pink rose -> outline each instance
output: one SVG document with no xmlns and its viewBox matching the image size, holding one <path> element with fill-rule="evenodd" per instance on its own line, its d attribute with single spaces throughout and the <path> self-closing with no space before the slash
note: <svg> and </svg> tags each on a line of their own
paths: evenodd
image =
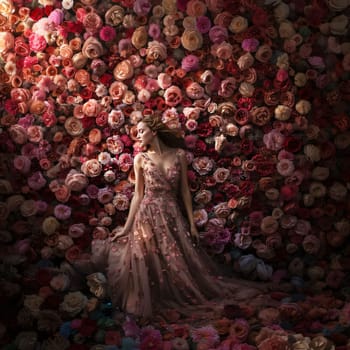
<svg viewBox="0 0 350 350">
<path fill-rule="evenodd" d="M 25 128 L 17 124 L 13 125 L 12 124 L 8 130 L 8 131 L 11 138 L 16 144 L 21 144 L 21 145 L 26 143 L 28 138 L 27 135 Z"/>
<path fill-rule="evenodd" d="M 34 173 L 28 178 L 28 184 L 33 190 L 37 191 L 44 187 L 45 186 L 47 182 L 42 173 L 43 172 L 38 171 Z"/>
<path fill-rule="evenodd" d="M 184 71 L 188 72 L 196 70 L 199 68 L 199 60 L 198 56 L 191 54 L 189 54 L 182 59 L 181 63 L 181 67 Z"/>
<path fill-rule="evenodd" d="M 31 165 L 31 160 L 26 156 L 19 155 L 14 158 L 13 164 L 15 169 L 24 174 L 28 173 L 30 171 Z"/>
<path fill-rule="evenodd" d="M 47 45 L 46 41 L 44 37 L 35 33 L 32 33 L 29 37 L 29 42 L 30 48 L 32 51 L 37 52 L 44 51 Z"/>
<path fill-rule="evenodd" d="M 86 231 L 86 227 L 84 223 L 75 223 L 77 224 L 73 224 L 69 227 L 68 232 L 69 236 L 73 238 L 77 238 L 83 236 Z"/>
<path fill-rule="evenodd" d="M 211 41 L 215 44 L 219 44 L 222 42 L 226 41 L 228 38 L 228 33 L 227 28 L 226 28 L 222 26 L 216 25 L 212 27 L 211 27 L 209 31 L 209 37 Z"/>
<path fill-rule="evenodd" d="M 71 169 L 67 175 L 65 181 L 66 186 L 72 191 L 80 192 L 82 190 L 88 185 L 88 179 L 86 175 L 74 169 Z"/>
<path fill-rule="evenodd" d="M 185 90 L 188 97 L 192 99 L 199 99 L 203 97 L 204 93 L 204 88 L 196 82 L 192 82 L 187 86 Z"/>
<path fill-rule="evenodd" d="M 72 211 L 72 210 L 69 206 L 62 204 L 57 204 L 54 208 L 54 214 L 57 219 L 62 220 L 66 220 L 70 218 Z"/>
<path fill-rule="evenodd" d="M 192 165 L 192 166 L 196 172 L 200 175 L 205 175 L 209 173 L 213 168 L 214 164 L 213 160 L 208 157 L 204 156 L 205 157 L 198 157 L 193 160 Z"/>
<path fill-rule="evenodd" d="M 100 39 L 106 42 L 110 42 L 114 40 L 116 37 L 116 33 L 115 29 L 111 26 L 106 25 L 101 28 L 99 34 Z"/>
<path fill-rule="evenodd" d="M 241 45 L 244 51 L 251 52 L 255 52 L 257 49 L 259 45 L 259 41 L 257 39 L 253 38 L 248 38 L 243 40 Z"/>
<path fill-rule="evenodd" d="M 267 148 L 272 150 L 276 151 L 280 150 L 283 146 L 285 138 L 285 137 L 280 131 L 273 129 L 271 131 L 263 135 L 263 141 Z"/>
<path fill-rule="evenodd" d="M 88 101 L 83 104 L 82 110 L 84 114 L 88 117 L 97 117 L 97 115 L 101 112 L 102 108 L 100 102 L 95 99 L 89 99 Z"/>
</svg>

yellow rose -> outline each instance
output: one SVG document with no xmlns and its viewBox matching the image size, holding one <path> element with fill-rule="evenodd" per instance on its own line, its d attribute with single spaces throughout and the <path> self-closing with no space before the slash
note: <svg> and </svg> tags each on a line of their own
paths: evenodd
<svg viewBox="0 0 350 350">
<path fill-rule="evenodd" d="M 192 51 L 194 51 L 202 47 L 203 41 L 203 37 L 201 33 L 195 30 L 184 30 L 184 31 L 181 37 L 181 43 L 183 47 L 187 50 Z"/>
</svg>

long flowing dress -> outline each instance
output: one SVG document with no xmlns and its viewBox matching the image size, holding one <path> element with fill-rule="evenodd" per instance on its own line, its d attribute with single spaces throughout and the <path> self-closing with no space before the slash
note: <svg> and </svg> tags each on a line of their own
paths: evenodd
<svg viewBox="0 0 350 350">
<path fill-rule="evenodd" d="M 134 219 L 132 228 L 128 236 L 113 242 L 108 242 L 107 275 L 110 296 L 113 303 L 127 313 L 149 318 L 160 309 L 175 307 L 183 309 L 191 305 L 203 305 L 209 300 L 234 294 L 241 286 L 236 283 L 227 283 L 219 278 L 214 264 L 202 248 L 194 244 L 190 234 L 187 221 L 184 217 L 177 196 L 180 183 L 180 164 L 179 153 L 184 150 L 176 150 L 176 161 L 163 172 L 151 159 L 147 153 L 142 153 L 142 166 L 145 186 L 143 198 Z M 95 256 L 101 257 L 101 251 L 95 247 Z"/>
</svg>

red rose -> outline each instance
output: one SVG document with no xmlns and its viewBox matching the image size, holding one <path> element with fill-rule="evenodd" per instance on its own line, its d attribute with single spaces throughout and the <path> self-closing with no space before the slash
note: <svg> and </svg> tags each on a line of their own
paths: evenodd
<svg viewBox="0 0 350 350">
<path fill-rule="evenodd" d="M 44 8 L 44 10 L 45 16 L 49 16 L 50 14 L 54 9 L 54 7 L 50 5 L 46 5 Z"/>
<path fill-rule="evenodd" d="M 30 17 L 35 21 L 37 21 L 43 17 L 44 13 L 44 9 L 40 7 L 35 7 L 30 13 Z"/>
<path fill-rule="evenodd" d="M 41 270 L 40 268 L 36 274 L 36 279 L 38 283 L 42 286 L 49 285 L 49 283 L 53 276 L 53 274 L 50 270 L 43 268 Z"/>
<path fill-rule="evenodd" d="M 302 140 L 296 137 L 290 136 L 286 136 L 284 142 L 284 149 L 289 152 L 294 153 L 299 152 L 302 147 Z"/>
<path fill-rule="evenodd" d="M 197 127 L 197 135 L 201 137 L 207 137 L 213 134 L 213 129 L 208 121 L 203 123 L 199 123 Z"/>
<path fill-rule="evenodd" d="M 245 155 L 246 155 L 250 154 L 253 150 L 253 141 L 251 140 L 246 139 L 242 140 L 240 145 L 242 153 Z"/>
<path fill-rule="evenodd" d="M 47 296 L 44 301 L 42 305 L 42 309 L 58 310 L 59 306 L 62 302 L 63 300 L 63 296 L 57 293 L 56 294 L 52 294 Z"/>
</svg>

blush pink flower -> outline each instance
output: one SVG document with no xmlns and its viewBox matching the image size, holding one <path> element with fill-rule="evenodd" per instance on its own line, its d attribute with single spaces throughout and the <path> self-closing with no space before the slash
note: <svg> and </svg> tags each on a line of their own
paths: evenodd
<svg viewBox="0 0 350 350">
<path fill-rule="evenodd" d="M 62 220 L 66 220 L 70 218 L 72 211 L 72 209 L 68 206 L 63 204 L 59 204 L 54 207 L 54 214 L 57 219 Z"/>
<path fill-rule="evenodd" d="M 218 343 L 220 338 L 218 333 L 216 329 L 211 325 L 207 325 L 209 326 L 205 326 L 195 329 L 192 330 L 191 334 L 193 341 L 199 343 L 203 343 L 203 342 L 210 347 L 214 346 Z"/>
</svg>

